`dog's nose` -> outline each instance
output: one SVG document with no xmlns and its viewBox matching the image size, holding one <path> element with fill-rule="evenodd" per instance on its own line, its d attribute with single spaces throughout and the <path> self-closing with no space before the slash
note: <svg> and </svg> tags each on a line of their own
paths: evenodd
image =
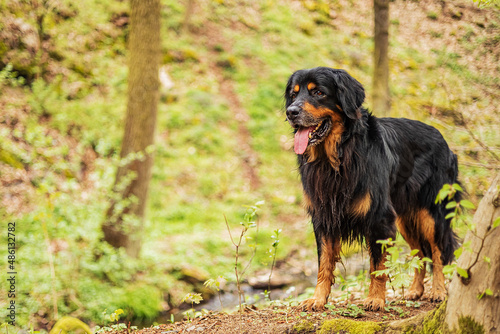
<svg viewBox="0 0 500 334">
<path fill-rule="evenodd" d="M 301 109 L 297 106 L 293 105 L 289 107 L 288 106 L 286 113 L 288 119 L 292 120 L 296 118 L 299 114 Z"/>
</svg>

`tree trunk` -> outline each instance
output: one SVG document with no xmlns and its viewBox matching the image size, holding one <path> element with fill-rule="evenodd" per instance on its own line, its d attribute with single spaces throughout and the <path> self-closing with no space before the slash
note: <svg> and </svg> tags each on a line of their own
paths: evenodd
<svg viewBox="0 0 500 334">
<path fill-rule="evenodd" d="M 500 227 L 492 229 L 493 222 L 500 217 L 500 174 L 499 174 L 480 203 L 472 223 L 478 228 L 476 233 L 469 231 L 465 237 L 464 244 L 471 243 L 470 247 L 474 252 L 464 251 L 456 263 L 459 268 L 469 269 L 469 279 L 454 278 L 449 288 L 449 295 L 445 321 L 450 329 L 458 328 L 458 324 L 466 318 L 482 325 L 486 333 L 500 333 Z M 484 292 L 488 289 L 491 291 L 491 295 Z M 481 299 L 477 298 L 483 294 Z"/>
<path fill-rule="evenodd" d="M 374 0 L 374 63 L 373 86 L 373 93 L 372 97 L 373 101 L 373 110 L 376 116 L 388 116 L 390 112 L 389 77 L 388 56 L 389 34 L 389 0 Z"/>
<path fill-rule="evenodd" d="M 158 75 L 161 49 L 160 32 L 160 0 L 131 0 L 130 4 L 131 8 L 129 48 L 129 66 L 128 99 L 125 129 L 120 156 L 124 165 L 118 168 L 114 188 L 115 196 L 107 213 L 106 221 L 103 225 L 104 239 L 116 248 L 124 246 L 129 256 L 138 257 L 141 246 L 141 235 L 148 189 L 153 161 L 152 148 L 154 137 L 159 96 L 159 80 Z"/>
</svg>

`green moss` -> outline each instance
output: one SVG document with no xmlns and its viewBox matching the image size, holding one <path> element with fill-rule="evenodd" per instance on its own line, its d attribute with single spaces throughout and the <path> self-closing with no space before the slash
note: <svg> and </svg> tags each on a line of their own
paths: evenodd
<svg viewBox="0 0 500 334">
<path fill-rule="evenodd" d="M 23 169 L 24 167 L 21 161 L 22 160 L 12 153 L 3 149 L 0 146 L 0 162 L 2 162 L 15 168 L 19 169 Z"/>
<path fill-rule="evenodd" d="M 303 333 L 314 332 L 315 327 L 313 322 L 308 321 L 305 320 L 301 322 L 300 323 L 293 326 L 293 330 L 297 333 Z"/>
<path fill-rule="evenodd" d="M 425 334 L 445 334 L 452 333 L 449 329 L 445 322 L 445 318 L 446 308 L 447 302 L 445 301 L 437 308 L 426 316 L 421 326 L 413 330 L 404 333 Z M 475 321 L 474 319 L 469 316 L 461 316 L 458 321 L 458 331 L 453 333 L 464 334 L 469 333 L 480 334 L 485 333 L 483 326 Z"/>
<path fill-rule="evenodd" d="M 446 333 L 449 331 L 443 326 L 446 326 L 444 321 L 447 301 L 445 301 L 437 308 L 432 312 L 430 312 L 428 316 L 425 317 L 423 324 L 423 328 L 415 333 Z"/>
<path fill-rule="evenodd" d="M 427 314 L 421 323 L 418 321 L 404 328 L 404 333 L 411 334 L 446 334 L 450 333 L 446 324 L 445 323 L 445 314 L 447 302 L 441 303 L 437 308 Z"/>
<path fill-rule="evenodd" d="M 54 326 L 50 332 L 50 334 L 55 334 L 78 333 L 84 333 L 91 334 L 92 332 L 87 324 L 83 323 L 81 320 L 69 316 L 65 316 L 60 319 Z"/>
<path fill-rule="evenodd" d="M 341 331 L 353 334 L 372 334 L 377 332 L 381 330 L 382 328 L 378 323 L 369 321 L 356 321 L 348 319 L 332 319 L 324 322 L 321 327 L 317 333 L 322 334 L 333 333 L 337 333 Z"/>
<path fill-rule="evenodd" d="M 484 327 L 479 323 L 476 322 L 472 317 L 468 316 L 463 316 L 459 318 L 458 323 L 459 329 L 458 334 L 466 334 L 468 333 L 481 334 L 485 333 Z"/>
</svg>

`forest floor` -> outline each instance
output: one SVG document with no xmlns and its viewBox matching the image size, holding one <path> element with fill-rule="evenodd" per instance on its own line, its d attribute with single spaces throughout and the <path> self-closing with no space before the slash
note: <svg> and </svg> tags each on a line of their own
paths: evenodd
<svg viewBox="0 0 500 334">
<path fill-rule="evenodd" d="M 232 313 L 213 311 L 197 312 L 195 317 L 172 323 L 157 325 L 133 331 L 129 328 L 118 331 L 113 331 L 113 334 L 123 334 L 127 333 L 144 334 L 206 333 L 259 333 L 263 334 L 282 333 L 315 333 L 326 325 L 329 321 L 334 320 L 342 326 L 352 326 L 352 321 L 361 322 L 368 325 L 381 326 L 417 316 L 428 312 L 436 308 L 440 304 L 429 301 L 429 295 L 425 293 L 419 301 L 409 301 L 402 299 L 400 293 L 388 290 L 388 294 L 394 297 L 387 297 L 387 303 L 384 310 L 376 311 L 367 311 L 362 307 L 364 295 L 360 293 L 353 293 L 349 295 L 348 299 L 334 298 L 339 295 L 338 291 L 332 291 L 329 302 L 323 311 L 305 311 L 300 307 L 298 302 L 286 302 L 276 301 L 259 306 L 250 305 L 245 307 L 242 313 L 236 311 Z M 431 280 L 427 279 L 425 284 L 426 291 L 431 291 Z"/>
<path fill-rule="evenodd" d="M 362 303 L 350 304 L 340 303 L 318 312 L 304 312 L 299 306 L 282 306 L 266 307 L 261 309 L 254 307 L 247 307 L 243 313 L 236 312 L 231 314 L 220 312 L 210 312 L 200 317 L 171 324 L 163 324 L 139 330 L 133 333 L 140 334 L 163 334 L 186 333 L 267 333 L 314 333 L 321 328 L 325 321 L 336 319 L 346 319 L 367 322 L 375 322 L 381 324 L 395 320 L 406 319 L 430 311 L 438 305 L 423 299 L 416 308 L 414 303 L 408 305 L 405 301 L 391 302 L 386 306 L 386 310 L 376 312 L 363 310 Z M 130 330 L 124 330 L 116 333 L 130 333 Z"/>
</svg>

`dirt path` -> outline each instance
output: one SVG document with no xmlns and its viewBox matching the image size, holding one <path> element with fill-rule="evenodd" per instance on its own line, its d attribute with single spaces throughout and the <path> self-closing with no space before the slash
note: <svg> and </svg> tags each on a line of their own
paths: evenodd
<svg viewBox="0 0 500 334">
<path fill-rule="evenodd" d="M 238 126 L 237 136 L 238 146 L 240 150 L 239 155 L 245 176 L 248 181 L 251 190 L 255 190 L 259 188 L 261 183 L 257 170 L 259 163 L 259 159 L 258 155 L 253 149 L 251 145 L 251 134 L 246 125 L 250 118 L 247 111 L 242 104 L 234 87 L 233 80 L 224 73 L 226 64 L 217 61 L 219 54 L 216 50 L 222 48 L 225 52 L 229 52 L 232 48 L 231 42 L 223 37 L 220 33 L 221 29 L 214 23 L 207 21 L 201 33 L 205 35 L 210 55 L 209 59 L 206 59 L 210 70 L 217 79 L 221 96 L 226 100 L 231 111 Z"/>
</svg>

